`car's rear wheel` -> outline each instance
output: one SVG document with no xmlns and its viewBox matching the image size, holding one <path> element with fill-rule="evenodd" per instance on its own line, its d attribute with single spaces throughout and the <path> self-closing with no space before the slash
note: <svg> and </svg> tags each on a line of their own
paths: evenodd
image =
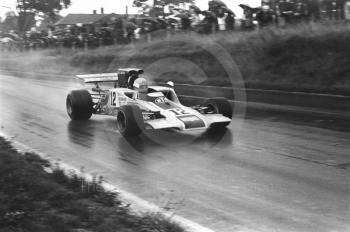
<svg viewBox="0 0 350 232">
<path fill-rule="evenodd" d="M 67 112 L 69 116 L 72 120 L 87 120 L 91 118 L 93 111 L 93 103 L 92 98 L 90 94 L 87 90 L 73 90 L 67 95 L 66 102 L 66 106 Z"/>
<path fill-rule="evenodd" d="M 208 107 L 208 111 L 213 113 L 216 114 L 221 114 L 226 117 L 232 119 L 232 114 L 233 114 L 231 105 L 227 99 L 225 98 L 210 98 L 212 99 L 208 99 L 205 103 L 205 106 Z M 226 122 L 222 123 L 215 123 L 211 125 L 211 128 L 214 129 L 218 129 L 225 128 L 228 124 L 229 126 L 230 122 Z"/>
<path fill-rule="evenodd" d="M 130 137 L 137 136 L 141 134 L 145 127 L 143 119 L 142 113 L 138 106 L 132 105 L 123 105 L 125 106 L 121 106 L 120 110 L 118 111 L 117 118 L 117 127 L 119 131 L 122 135 L 126 137 Z"/>
</svg>

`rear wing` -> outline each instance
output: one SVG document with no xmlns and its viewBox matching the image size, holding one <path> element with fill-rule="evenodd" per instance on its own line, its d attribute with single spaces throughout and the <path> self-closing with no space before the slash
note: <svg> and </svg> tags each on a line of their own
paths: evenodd
<svg viewBox="0 0 350 232">
<path fill-rule="evenodd" d="M 76 77 L 82 80 L 86 83 L 92 83 L 109 82 L 117 82 L 118 80 L 118 73 L 102 73 L 100 74 L 92 74 L 76 75 Z"/>
</svg>

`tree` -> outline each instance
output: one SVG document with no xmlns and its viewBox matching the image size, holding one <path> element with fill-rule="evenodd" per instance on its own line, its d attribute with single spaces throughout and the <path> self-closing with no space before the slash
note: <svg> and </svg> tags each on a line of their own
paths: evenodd
<svg viewBox="0 0 350 232">
<path fill-rule="evenodd" d="M 15 12 L 11 11 L 6 13 L 5 18 L 0 24 L 0 31 L 7 32 L 13 31 L 17 31 L 18 29 L 18 16 L 16 16 Z"/>
<path fill-rule="evenodd" d="M 51 17 L 55 17 L 58 13 L 58 12 L 64 8 L 66 8 L 71 4 L 71 0 L 17 0 L 17 7 L 20 13 L 21 12 L 32 12 L 36 14 L 41 12 L 42 13 Z"/>
<path fill-rule="evenodd" d="M 28 30 L 33 24 L 33 20 L 35 23 L 35 16 L 41 13 L 46 16 L 48 16 L 54 19 L 61 9 L 66 8 L 71 4 L 71 0 L 17 0 L 17 8 L 19 12 L 19 20 L 18 24 L 19 26 L 19 30 L 23 32 L 24 31 Z"/>
<path fill-rule="evenodd" d="M 46 15 L 42 15 L 41 14 L 40 19 L 36 20 L 40 22 L 39 25 L 37 24 L 38 25 L 37 28 L 38 31 L 46 30 L 47 28 L 51 28 L 55 23 L 61 19 L 62 19 L 62 16 L 58 15 L 55 16 L 55 18 L 50 17 Z"/>
</svg>

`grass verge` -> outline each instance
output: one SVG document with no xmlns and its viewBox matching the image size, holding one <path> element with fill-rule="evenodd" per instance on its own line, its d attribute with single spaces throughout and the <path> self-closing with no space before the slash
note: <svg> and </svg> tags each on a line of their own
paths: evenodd
<svg viewBox="0 0 350 232">
<path fill-rule="evenodd" d="M 118 194 L 114 192 L 105 191 L 101 186 L 98 180 L 90 182 L 82 179 L 73 173 L 69 176 L 65 175 L 63 171 L 56 167 L 51 167 L 48 161 L 42 159 L 35 154 L 30 153 L 20 154 L 6 141 L 0 136 L 0 231 L 5 232 L 21 231 L 22 232 L 74 232 L 90 232 L 94 231 L 99 232 L 113 232 L 117 231 L 124 232 L 151 232 L 155 231 L 164 232 L 182 232 L 185 230 L 170 220 L 157 213 L 152 213 L 141 215 L 133 214 L 118 198 Z M 46 172 L 47 167 L 52 171 Z"/>
</svg>

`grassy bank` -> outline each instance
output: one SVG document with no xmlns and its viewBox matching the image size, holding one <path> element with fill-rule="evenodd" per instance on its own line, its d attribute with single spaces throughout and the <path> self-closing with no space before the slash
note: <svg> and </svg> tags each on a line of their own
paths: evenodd
<svg viewBox="0 0 350 232">
<path fill-rule="evenodd" d="M 134 66 L 153 70 L 153 73 L 160 74 L 152 77 L 156 80 L 166 81 L 171 79 L 176 82 L 226 86 L 231 84 L 235 85 L 218 59 L 223 54 L 210 52 L 217 45 L 222 46 L 227 54 L 233 58 L 242 74 L 246 87 L 254 88 L 340 94 L 350 95 L 350 67 L 347 62 L 350 54 L 350 26 L 343 24 L 308 24 L 287 28 L 267 28 L 263 30 L 251 32 L 235 32 L 205 36 L 196 34 L 186 35 L 177 35 L 167 39 L 156 39 L 149 43 L 141 43 L 132 45 L 108 47 L 86 52 L 65 50 L 37 52 L 20 54 L 3 54 L 1 60 L 1 66 L 16 68 L 70 73 L 103 72 L 113 72 L 119 67 Z"/>
<path fill-rule="evenodd" d="M 71 232 L 75 231 L 84 232 L 113 232 L 117 231 L 124 232 L 149 232 L 153 231 L 166 232 L 183 232 L 184 230 L 174 223 L 158 214 L 136 215 L 129 211 L 128 207 L 123 205 L 118 199 L 118 195 L 113 192 L 104 191 L 97 180 L 90 182 L 83 180 L 74 174 L 70 176 L 65 175 L 63 171 L 57 168 L 53 168 L 51 172 L 47 172 L 43 169 L 50 167 L 50 164 L 36 155 L 28 153 L 21 155 L 12 148 L 10 144 L 0 137 L 0 231 L 5 232 L 21 231 L 22 232 Z"/>
</svg>

